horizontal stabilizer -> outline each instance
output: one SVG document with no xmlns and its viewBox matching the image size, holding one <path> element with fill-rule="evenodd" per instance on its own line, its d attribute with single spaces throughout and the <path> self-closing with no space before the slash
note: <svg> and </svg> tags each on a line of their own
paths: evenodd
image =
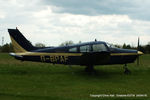
<svg viewBox="0 0 150 100">
<path fill-rule="evenodd" d="M 23 58 L 23 56 L 18 55 L 15 53 L 9 53 L 11 56 L 16 58 L 17 59 L 22 60 Z"/>
</svg>

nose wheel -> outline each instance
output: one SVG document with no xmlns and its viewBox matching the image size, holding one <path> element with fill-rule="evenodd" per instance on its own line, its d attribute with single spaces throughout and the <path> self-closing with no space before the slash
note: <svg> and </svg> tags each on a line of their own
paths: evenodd
<svg viewBox="0 0 150 100">
<path fill-rule="evenodd" d="M 131 74 L 131 71 L 127 68 L 127 64 L 125 64 L 123 68 L 124 68 L 124 74 Z"/>
</svg>

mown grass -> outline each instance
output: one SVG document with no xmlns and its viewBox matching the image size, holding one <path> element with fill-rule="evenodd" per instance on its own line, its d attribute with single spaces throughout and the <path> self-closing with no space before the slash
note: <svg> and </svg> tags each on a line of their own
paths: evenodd
<svg viewBox="0 0 150 100">
<path fill-rule="evenodd" d="M 25 62 L 18 61 L 11 57 L 7 54 L 0 54 L 0 100 L 56 100 L 90 100 L 94 99 L 95 100 L 104 99 L 108 100 L 110 99 L 114 100 L 115 99 L 119 100 L 130 99 L 139 99 L 137 100 L 146 99 L 150 99 L 150 55 L 145 55 L 141 56 L 140 66 L 137 66 L 136 63 L 130 64 L 128 66 L 132 73 L 128 75 L 123 74 L 123 65 L 94 66 L 97 71 L 97 74 L 94 74 L 90 75 L 85 72 L 84 71 L 84 67 L 82 66 L 73 66 L 70 68 L 69 66 L 61 65 L 55 65 L 43 63 Z M 102 97 L 98 98 L 90 97 L 90 94 L 147 94 L 148 96 L 149 97 L 137 98 L 130 97 L 122 98 L 114 97 L 110 98 L 106 97 L 102 98 Z"/>
</svg>

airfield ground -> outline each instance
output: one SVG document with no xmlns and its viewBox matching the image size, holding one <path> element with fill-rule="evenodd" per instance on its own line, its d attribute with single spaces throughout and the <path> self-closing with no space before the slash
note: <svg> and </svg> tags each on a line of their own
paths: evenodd
<svg viewBox="0 0 150 100">
<path fill-rule="evenodd" d="M 27 62 L 23 62 L 16 60 L 8 55 L 9 54 L 2 54 L 1 52 L 0 57 L 0 100 L 94 100 L 92 99 L 97 100 L 104 99 L 109 100 L 110 98 L 114 100 L 116 99 L 118 100 L 131 99 L 129 100 L 136 99 L 140 100 L 142 99 L 146 100 L 150 99 L 150 55 L 145 55 L 141 56 L 140 66 L 137 66 L 136 63 L 127 65 L 132 72 L 130 75 L 127 75 L 123 74 L 123 65 L 94 66 L 97 71 L 97 75 L 89 75 L 85 72 L 84 71 L 84 67 L 82 66 L 72 66 L 71 68 L 67 66 L 63 65 L 56 65 L 41 63 Z M 125 95 L 132 94 L 139 95 L 137 94 L 147 95 L 147 97 L 116 97 L 117 94 L 121 94 Z M 116 95 L 113 97 L 92 97 L 92 95 L 97 95 L 97 94 L 102 96 L 111 94 Z"/>
</svg>

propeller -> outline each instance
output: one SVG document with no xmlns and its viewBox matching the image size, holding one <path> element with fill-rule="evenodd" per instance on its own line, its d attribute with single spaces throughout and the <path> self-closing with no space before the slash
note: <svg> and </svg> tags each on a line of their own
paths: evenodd
<svg viewBox="0 0 150 100">
<path fill-rule="evenodd" d="M 140 47 L 139 46 L 139 42 L 140 40 L 138 36 L 138 41 L 137 50 L 137 54 L 139 51 Z M 139 54 L 138 54 L 137 55 L 137 64 L 139 67 Z"/>
</svg>

